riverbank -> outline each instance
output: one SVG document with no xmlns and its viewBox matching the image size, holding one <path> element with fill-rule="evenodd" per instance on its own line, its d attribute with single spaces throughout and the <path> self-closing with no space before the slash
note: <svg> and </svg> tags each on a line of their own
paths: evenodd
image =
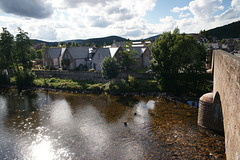
<svg viewBox="0 0 240 160">
<path fill-rule="evenodd" d="M 211 82 L 203 88 L 196 90 L 196 92 L 187 92 L 183 91 L 182 93 L 172 93 L 162 90 L 161 86 L 158 85 L 157 81 L 153 80 L 144 80 L 136 79 L 130 76 L 128 80 L 110 81 L 106 83 L 98 83 L 91 81 L 75 81 L 70 79 L 48 78 L 39 78 L 34 80 L 32 86 L 21 87 L 20 90 L 44 90 L 60 92 L 62 91 L 78 93 L 84 93 L 89 94 L 93 93 L 100 94 L 108 94 L 126 96 L 130 96 L 137 95 L 145 97 L 146 96 L 150 96 L 169 99 L 170 100 L 177 100 L 182 102 L 186 102 L 190 100 L 198 101 L 199 97 L 204 93 L 209 90 L 211 90 Z M 11 79 L 11 85 L 1 85 L 0 87 L 7 88 L 17 88 L 16 84 L 14 79 Z"/>
</svg>

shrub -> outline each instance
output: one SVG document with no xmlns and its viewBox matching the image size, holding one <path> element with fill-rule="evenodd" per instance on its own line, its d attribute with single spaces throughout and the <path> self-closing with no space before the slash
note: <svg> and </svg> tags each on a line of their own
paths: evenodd
<svg viewBox="0 0 240 160">
<path fill-rule="evenodd" d="M 60 81 L 59 79 L 55 78 L 50 78 L 49 81 L 49 83 L 56 83 Z"/>
<path fill-rule="evenodd" d="M 108 87 L 108 91 L 110 92 L 121 93 L 125 93 L 131 91 L 131 87 L 123 80 L 119 81 L 111 82 L 110 83 Z"/>
<path fill-rule="evenodd" d="M 129 75 L 128 78 L 128 82 L 131 87 L 136 88 L 140 85 L 139 84 L 138 80 L 136 80 L 133 76 Z"/>
<path fill-rule="evenodd" d="M 16 76 L 16 83 L 18 88 L 20 88 L 28 86 L 32 86 L 33 84 L 34 78 L 35 80 L 35 75 L 29 70 L 18 70 L 18 72 L 17 70 L 15 74 Z"/>
<path fill-rule="evenodd" d="M 104 88 L 102 84 L 100 83 L 96 84 L 88 85 L 87 90 L 97 92 L 103 92 L 104 90 Z"/>
<path fill-rule="evenodd" d="M 93 68 L 89 69 L 88 73 L 89 72 L 95 72 L 95 70 L 96 69 Z"/>
</svg>

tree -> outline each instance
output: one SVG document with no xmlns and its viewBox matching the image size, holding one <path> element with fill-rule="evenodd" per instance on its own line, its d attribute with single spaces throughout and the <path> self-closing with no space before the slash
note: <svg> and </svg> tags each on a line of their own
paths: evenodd
<svg viewBox="0 0 240 160">
<path fill-rule="evenodd" d="M 61 42 L 59 42 L 57 46 L 57 48 L 61 48 L 62 46 L 61 47 Z"/>
<path fill-rule="evenodd" d="M 8 28 L 2 28 L 3 30 L 1 34 L 0 35 L 0 67 L 1 71 L 3 69 L 8 69 L 12 67 L 13 62 L 13 58 L 14 42 L 14 36 L 6 29 Z"/>
<path fill-rule="evenodd" d="M 62 48 L 66 48 L 67 46 L 68 45 L 64 44 L 63 43 Z"/>
<path fill-rule="evenodd" d="M 124 68 L 125 71 L 128 71 L 129 70 L 131 65 L 136 65 L 137 63 L 136 57 L 137 53 L 135 50 L 135 49 L 132 48 L 131 42 L 126 42 L 125 47 L 124 45 L 124 50 L 122 51 L 120 51 L 120 58 L 121 56 L 120 61 L 121 67 Z"/>
<path fill-rule="evenodd" d="M 18 67 L 21 66 L 23 67 L 23 70 L 30 69 L 31 69 L 32 65 L 31 59 L 32 61 L 31 50 L 31 42 L 28 36 L 28 33 L 23 31 L 21 28 L 18 28 L 19 32 L 16 36 L 16 40 L 15 45 L 16 45 L 15 58 L 17 61 L 17 65 Z"/>
<path fill-rule="evenodd" d="M 77 45 L 75 41 L 73 40 L 71 44 L 71 47 L 76 47 Z"/>
<path fill-rule="evenodd" d="M 199 33 L 200 36 L 207 38 L 209 37 L 208 31 L 204 30 L 201 30 Z"/>
<path fill-rule="evenodd" d="M 111 79 L 110 80 L 113 78 L 117 77 L 117 76 L 119 73 L 119 66 L 117 62 L 114 58 L 108 57 L 106 57 L 103 61 L 101 66 L 102 68 L 102 76 L 107 79 Z"/>
<path fill-rule="evenodd" d="M 196 39 L 192 36 L 184 34 L 180 34 L 178 27 L 172 32 L 166 32 L 160 35 L 160 37 L 156 39 L 152 47 L 151 52 L 152 50 L 153 59 L 151 62 L 151 68 L 155 73 L 155 77 L 165 90 L 176 91 L 181 87 L 181 85 L 186 84 L 188 80 L 192 82 L 197 81 L 196 75 L 201 74 L 205 72 L 206 50 L 203 46 L 197 43 Z"/>
<path fill-rule="evenodd" d="M 13 65 L 13 61 L 12 56 L 14 48 L 14 37 L 8 30 L 7 32 L 7 28 L 2 28 L 3 30 L 1 34 L 0 35 L 0 83 L 3 84 L 8 84 L 10 81 L 8 74 L 8 72 L 10 68 L 14 68 Z"/>
</svg>

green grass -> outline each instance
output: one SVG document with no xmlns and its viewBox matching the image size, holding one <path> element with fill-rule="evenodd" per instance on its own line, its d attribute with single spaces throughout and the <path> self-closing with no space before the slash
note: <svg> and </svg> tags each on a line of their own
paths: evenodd
<svg viewBox="0 0 240 160">
<path fill-rule="evenodd" d="M 135 79 L 134 77 L 129 76 L 128 80 L 112 81 L 110 81 L 106 83 L 98 83 L 91 81 L 75 81 L 70 79 L 48 78 L 38 78 L 34 80 L 33 85 L 35 87 L 50 88 L 54 89 L 71 90 L 82 92 L 89 91 L 89 92 L 102 93 L 104 92 L 120 94 L 125 93 L 142 93 L 161 92 L 165 92 L 156 80 Z M 179 94 L 186 94 L 190 96 L 200 96 L 208 92 L 212 92 L 212 83 L 207 82 L 209 81 L 204 81 L 204 83 L 200 83 L 199 81 L 198 85 L 188 83 L 189 86 L 181 89 L 181 93 Z M 11 84 L 16 85 L 16 78 L 14 77 L 10 79 Z M 206 78 L 209 79 L 211 78 Z"/>
<path fill-rule="evenodd" d="M 68 79 L 51 78 L 47 78 L 43 79 L 44 78 L 39 78 L 34 80 L 34 86 L 39 87 L 45 87 L 55 89 L 64 89 L 69 90 L 84 91 L 88 91 L 100 93 L 105 92 L 123 93 L 134 92 L 150 92 L 161 91 L 160 88 L 155 80 L 137 80 L 131 77 L 129 81 L 124 80 L 111 82 L 103 83 L 96 83 L 89 81 L 75 81 Z"/>
</svg>

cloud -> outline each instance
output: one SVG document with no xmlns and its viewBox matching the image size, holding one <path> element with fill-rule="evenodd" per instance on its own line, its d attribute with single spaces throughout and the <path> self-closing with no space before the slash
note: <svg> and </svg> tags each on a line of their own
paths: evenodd
<svg viewBox="0 0 240 160">
<path fill-rule="evenodd" d="M 36 35 L 36 38 L 40 39 L 44 39 L 51 40 L 51 41 L 56 40 L 57 34 L 57 33 L 56 29 L 53 28 L 46 25 L 41 25 L 43 26 L 39 26 L 37 29 L 35 37 Z"/>
<path fill-rule="evenodd" d="M 222 6 L 222 0 L 194 0 L 189 3 L 189 9 L 196 19 L 200 20 L 211 21 L 213 20 L 213 17 L 215 13 L 219 11 L 224 9 L 224 6 Z"/>
<path fill-rule="evenodd" d="M 89 17 L 89 19 L 90 23 L 91 21 L 91 26 L 94 27 L 105 28 L 109 26 L 110 24 L 111 26 L 111 22 L 110 22 L 103 17 L 99 16 L 93 16 Z"/>
<path fill-rule="evenodd" d="M 105 0 L 66 0 L 64 1 L 66 5 L 70 5 L 68 6 L 73 8 L 78 7 L 84 4 L 91 6 L 94 6 L 98 4 L 102 4 L 102 5 L 106 4 L 107 1 Z"/>
<path fill-rule="evenodd" d="M 53 9 L 50 3 L 47 3 L 46 0 L 7 0 L 1 0 L 0 3 L 0 7 L 4 12 L 9 13 L 20 16 L 29 17 L 40 19 L 46 18 L 51 16 L 53 13 Z"/>
<path fill-rule="evenodd" d="M 176 7 L 175 7 L 170 11 L 173 12 L 178 13 L 184 11 L 189 10 L 189 6 L 186 6 L 182 8 Z"/>
<path fill-rule="evenodd" d="M 236 20 L 239 20 L 240 14 L 240 1 L 238 0 L 232 0 L 231 5 L 232 6 L 219 16 L 216 17 L 220 19 L 223 20 L 234 20 L 232 19 Z"/>
</svg>

